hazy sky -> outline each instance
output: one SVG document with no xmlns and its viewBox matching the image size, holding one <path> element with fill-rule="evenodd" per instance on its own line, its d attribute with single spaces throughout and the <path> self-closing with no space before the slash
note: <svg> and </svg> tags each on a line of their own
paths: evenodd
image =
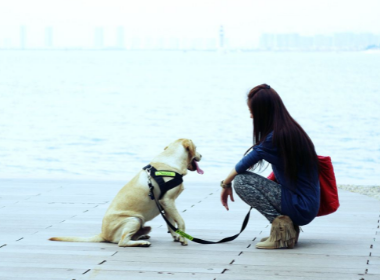
<svg viewBox="0 0 380 280">
<path fill-rule="evenodd" d="M 43 37 L 45 26 L 51 26 L 61 34 L 62 40 L 83 40 L 85 31 L 100 25 L 113 31 L 116 26 L 124 26 L 126 33 L 131 36 L 152 37 L 185 37 L 192 38 L 196 37 L 205 38 L 216 37 L 219 26 L 224 25 L 226 37 L 238 40 L 257 40 L 260 34 L 269 32 L 278 33 L 298 33 L 305 35 L 340 32 L 367 32 L 380 34 L 380 0 L 250 0 L 195 0 L 189 1 L 175 0 L 27 0 L 0 0 L 0 40 L 16 40 L 11 36 L 19 37 L 19 26 L 23 25 L 27 27 L 33 38 Z"/>
</svg>

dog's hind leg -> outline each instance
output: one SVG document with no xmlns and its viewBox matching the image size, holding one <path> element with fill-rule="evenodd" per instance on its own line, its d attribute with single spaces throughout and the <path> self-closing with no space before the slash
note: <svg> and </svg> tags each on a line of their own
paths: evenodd
<svg viewBox="0 0 380 280">
<path fill-rule="evenodd" d="M 145 227 L 143 227 L 138 230 L 132 237 L 131 239 L 134 240 L 148 239 L 151 237 L 147 234 L 151 231 L 151 227 L 149 226 Z"/>
<path fill-rule="evenodd" d="M 147 241 L 137 241 L 131 240 L 134 235 L 141 229 L 141 221 L 139 218 L 135 217 L 125 218 L 125 223 L 122 231 L 122 235 L 120 240 L 118 244 L 119 247 L 148 247 L 152 244 L 151 243 Z"/>
</svg>

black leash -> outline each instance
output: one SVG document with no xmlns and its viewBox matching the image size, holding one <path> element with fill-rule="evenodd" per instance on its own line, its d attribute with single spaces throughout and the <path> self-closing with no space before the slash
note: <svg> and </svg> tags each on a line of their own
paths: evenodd
<svg viewBox="0 0 380 280">
<path fill-rule="evenodd" d="M 149 196 L 153 199 L 155 200 L 158 209 L 161 215 L 169 227 L 178 234 L 183 237 L 190 240 L 191 241 L 202 244 L 217 244 L 231 241 L 235 239 L 243 232 L 247 225 L 249 220 L 250 214 L 252 207 L 249 210 L 244 220 L 240 231 L 238 234 L 228 237 L 227 237 L 215 242 L 213 241 L 209 241 L 194 237 L 180 230 L 176 227 L 166 218 L 164 209 L 162 207 L 154 195 L 154 187 L 150 180 L 152 177 L 150 171 L 151 173 L 151 168 L 147 167 L 149 168 L 144 168 L 148 175 L 148 183 L 150 191 Z M 160 199 L 162 196 L 161 194 Z M 168 171 L 163 171 L 166 172 Z M 165 175 L 160 175 L 163 176 Z"/>
</svg>

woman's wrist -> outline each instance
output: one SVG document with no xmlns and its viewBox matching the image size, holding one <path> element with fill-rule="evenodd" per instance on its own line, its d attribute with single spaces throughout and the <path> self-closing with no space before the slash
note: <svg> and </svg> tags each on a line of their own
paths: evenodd
<svg viewBox="0 0 380 280">
<path fill-rule="evenodd" d="M 232 184 L 232 182 L 237 174 L 238 174 L 235 169 L 232 169 L 230 173 L 225 179 L 225 180 L 222 181 L 220 185 L 223 188 L 231 188 Z"/>
<path fill-rule="evenodd" d="M 226 183 L 223 182 L 226 180 L 222 180 L 220 184 L 220 185 L 223 189 L 230 188 L 231 188 L 232 184 L 231 182 L 226 184 Z"/>
</svg>

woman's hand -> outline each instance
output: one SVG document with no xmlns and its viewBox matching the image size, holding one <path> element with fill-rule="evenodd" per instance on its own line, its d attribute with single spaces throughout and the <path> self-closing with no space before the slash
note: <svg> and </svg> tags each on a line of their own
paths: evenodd
<svg viewBox="0 0 380 280">
<path fill-rule="evenodd" d="M 221 199 L 222 205 L 227 209 L 225 210 L 229 210 L 228 203 L 228 197 L 230 196 L 232 202 L 234 202 L 233 193 L 232 187 L 227 187 L 229 188 L 223 188 L 221 194 Z"/>
<path fill-rule="evenodd" d="M 222 192 L 221 193 L 221 199 L 222 205 L 227 209 L 225 210 L 229 210 L 228 205 L 228 199 L 229 195 L 231 197 L 231 201 L 234 202 L 233 193 L 232 186 L 223 188 Z M 237 174 L 238 174 L 235 169 L 232 169 L 230 173 L 225 180 L 222 181 L 222 184 L 229 185 L 231 185 L 232 182 Z"/>
</svg>

